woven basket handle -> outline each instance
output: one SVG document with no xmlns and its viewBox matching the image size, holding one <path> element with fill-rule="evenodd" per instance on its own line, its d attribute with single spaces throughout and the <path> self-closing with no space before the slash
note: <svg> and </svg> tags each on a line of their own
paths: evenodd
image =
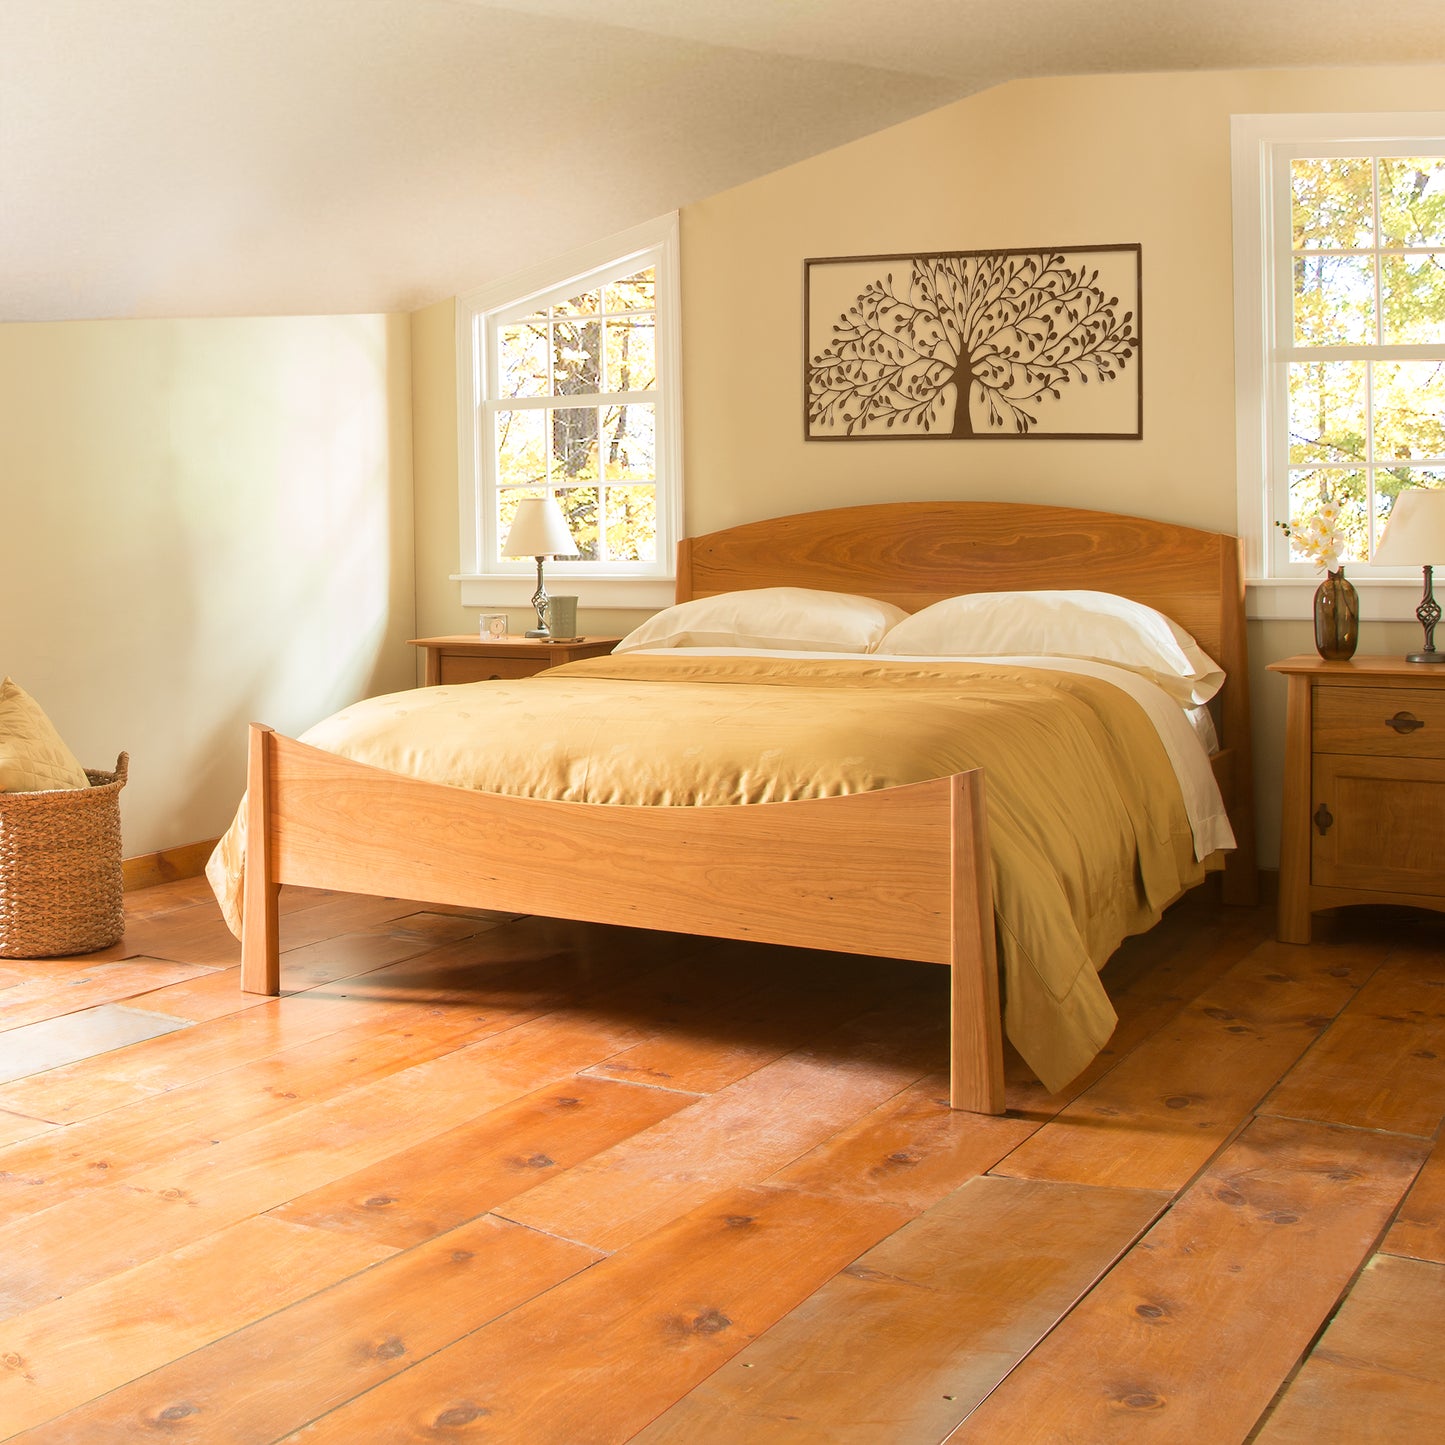
<svg viewBox="0 0 1445 1445">
<path fill-rule="evenodd" d="M 118 756 L 115 771 L 115 781 L 119 786 L 124 786 L 127 780 L 128 770 L 128 753 L 123 751 Z"/>
</svg>

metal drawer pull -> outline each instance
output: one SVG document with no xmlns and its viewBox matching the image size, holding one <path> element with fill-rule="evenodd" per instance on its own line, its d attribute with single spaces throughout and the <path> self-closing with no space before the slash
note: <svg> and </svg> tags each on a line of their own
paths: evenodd
<svg viewBox="0 0 1445 1445">
<path fill-rule="evenodd" d="M 1320 835 L 1325 836 L 1335 820 L 1333 815 L 1325 803 L 1321 803 L 1313 817 L 1314 822 Z"/>
<path fill-rule="evenodd" d="M 1425 726 L 1425 721 L 1417 718 L 1407 711 L 1401 710 L 1391 717 L 1385 720 L 1385 725 L 1402 735 L 1411 733 Z"/>
</svg>

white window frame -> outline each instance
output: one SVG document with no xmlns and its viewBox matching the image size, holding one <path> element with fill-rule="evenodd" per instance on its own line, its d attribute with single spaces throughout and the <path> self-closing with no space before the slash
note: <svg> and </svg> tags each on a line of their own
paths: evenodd
<svg viewBox="0 0 1445 1445">
<path fill-rule="evenodd" d="M 1290 236 L 1287 165 L 1294 156 L 1355 153 L 1361 145 L 1377 151 L 1445 153 L 1445 112 L 1235 115 L 1231 119 L 1234 243 L 1235 348 L 1238 529 L 1246 544 L 1247 606 L 1251 618 L 1308 618 L 1320 574 L 1308 565 L 1288 562 L 1288 541 L 1273 522 L 1286 519 L 1288 342 L 1277 345 L 1275 336 L 1292 337 L 1292 297 L 1277 283 L 1281 238 Z M 1347 569 L 1373 618 L 1407 618 L 1407 596 L 1420 590 L 1420 571 L 1351 562 Z M 1374 348 L 1379 360 L 1412 348 Z"/>
<path fill-rule="evenodd" d="M 655 610 L 674 601 L 677 540 L 683 535 L 679 230 L 676 212 L 457 297 L 456 335 L 457 353 L 460 570 L 452 579 L 460 583 L 463 606 L 495 608 L 526 605 L 535 587 L 535 563 L 530 559 L 505 559 L 498 556 L 495 459 L 483 436 L 485 387 L 494 356 L 496 324 L 508 316 L 584 289 L 599 272 L 623 274 L 652 265 L 656 275 L 656 470 L 657 550 L 653 563 L 631 563 L 549 559 L 545 568 L 550 591 L 576 586 L 584 608 Z"/>
</svg>

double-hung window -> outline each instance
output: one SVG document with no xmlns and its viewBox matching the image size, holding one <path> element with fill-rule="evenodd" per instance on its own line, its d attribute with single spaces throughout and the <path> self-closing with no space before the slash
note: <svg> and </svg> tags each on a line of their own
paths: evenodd
<svg viewBox="0 0 1445 1445">
<path fill-rule="evenodd" d="M 476 605 L 521 601 L 534 583 L 534 562 L 506 555 L 505 542 L 519 499 L 549 495 L 558 500 L 578 549 L 578 556 L 548 562 L 548 581 L 578 587 L 584 606 L 653 606 L 670 601 L 681 518 L 676 217 L 669 217 L 485 291 L 458 298 L 458 342 L 461 412 L 462 601 Z"/>
<path fill-rule="evenodd" d="M 1445 113 L 1423 115 L 1251 116 L 1234 119 L 1236 358 L 1241 529 L 1249 543 L 1251 578 L 1274 595 L 1254 615 L 1304 615 L 1304 590 L 1287 600 L 1290 583 L 1314 583 L 1316 570 L 1273 522 L 1299 522 L 1328 501 L 1339 503 L 1351 577 L 1373 580 L 1401 574 L 1371 569 L 1371 556 L 1395 498 L 1407 487 L 1445 487 Z"/>
</svg>

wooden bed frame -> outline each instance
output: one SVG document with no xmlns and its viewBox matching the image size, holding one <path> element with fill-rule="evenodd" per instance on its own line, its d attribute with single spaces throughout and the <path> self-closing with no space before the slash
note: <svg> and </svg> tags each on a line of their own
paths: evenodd
<svg viewBox="0 0 1445 1445">
<path fill-rule="evenodd" d="M 241 985 L 247 992 L 279 992 L 277 888 L 290 884 L 945 964 L 951 968 L 951 1103 L 986 1114 L 1003 1112 L 1002 1041 L 982 771 L 845 797 L 738 807 L 659 808 L 565 803 L 494 795 L 418 781 L 328 754 L 253 724 L 250 739 Z M 1224 668 L 1228 680 L 1215 707 L 1222 748 L 1214 763 L 1239 845 L 1224 869 L 1225 901 L 1251 904 L 1256 898 L 1247 659 L 1240 545 L 1234 537 L 1101 512 L 1021 504 L 938 502 L 853 507 L 776 518 L 686 540 L 679 547 L 677 600 L 766 586 L 789 585 L 861 593 L 914 610 L 961 592 L 1095 587 L 1145 602 L 1179 621 Z M 568 877 L 565 897 L 546 880 Z"/>
</svg>

